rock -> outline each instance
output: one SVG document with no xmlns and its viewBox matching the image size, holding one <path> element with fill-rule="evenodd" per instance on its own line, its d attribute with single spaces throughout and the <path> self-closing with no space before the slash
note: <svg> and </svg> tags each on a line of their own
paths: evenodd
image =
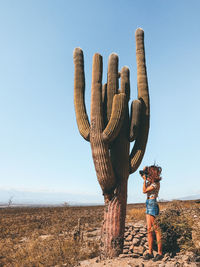
<svg viewBox="0 0 200 267">
<path fill-rule="evenodd" d="M 196 255 L 196 260 L 194 261 L 199 262 L 200 262 L 200 255 Z"/>
<path fill-rule="evenodd" d="M 145 234 L 140 232 L 138 233 L 138 237 L 142 238 Z"/>
<path fill-rule="evenodd" d="M 136 223 L 135 222 L 134 227 L 143 228 L 145 223 L 142 221 L 140 221 Z"/>
<path fill-rule="evenodd" d="M 126 237 L 126 241 L 132 241 L 133 237 L 132 235 L 128 235 L 128 237 Z"/>
<path fill-rule="evenodd" d="M 127 254 L 126 254 L 121 254 L 120 253 L 119 258 L 127 258 L 131 256 Z"/>
<path fill-rule="evenodd" d="M 123 249 L 123 254 L 128 254 L 129 250 L 130 249 Z"/>
<path fill-rule="evenodd" d="M 169 261 L 170 260 L 170 256 L 166 256 L 168 257 L 164 257 L 163 260 L 165 262 Z"/>
<path fill-rule="evenodd" d="M 140 255 L 136 253 L 132 253 L 131 256 L 131 257 L 135 258 L 139 258 L 140 256 Z"/>
<path fill-rule="evenodd" d="M 132 236 L 135 236 L 136 232 L 135 230 L 132 230 L 131 233 Z"/>
<path fill-rule="evenodd" d="M 129 248 L 129 251 L 133 252 L 133 250 L 134 246 L 132 244 Z"/>
<path fill-rule="evenodd" d="M 128 241 L 124 241 L 124 247 L 132 245 L 131 244 L 131 240 L 130 242 Z"/>
<path fill-rule="evenodd" d="M 195 255 L 193 252 L 186 252 L 186 254 L 181 257 L 181 254 L 180 257 L 183 262 L 190 263 L 191 265 L 191 263 L 200 261 L 200 256 Z"/>
<path fill-rule="evenodd" d="M 187 267 L 200 267 L 200 264 L 198 263 L 193 262 L 191 263 L 185 264 L 182 266 Z"/>
<path fill-rule="evenodd" d="M 134 238 L 132 241 L 132 245 L 134 246 L 138 246 L 140 243 L 140 239 L 138 238 Z"/>
<path fill-rule="evenodd" d="M 143 255 L 144 249 L 142 246 L 137 247 L 135 246 L 134 245 L 133 252 L 140 255 Z"/>
</svg>

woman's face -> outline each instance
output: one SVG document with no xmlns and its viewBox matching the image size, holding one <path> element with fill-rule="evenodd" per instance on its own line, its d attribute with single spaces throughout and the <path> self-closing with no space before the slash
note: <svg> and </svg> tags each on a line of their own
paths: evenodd
<svg viewBox="0 0 200 267">
<path fill-rule="evenodd" d="M 157 168 L 152 168 L 150 173 L 150 177 L 151 175 L 153 180 L 153 177 L 159 176 L 159 172 Z"/>
</svg>

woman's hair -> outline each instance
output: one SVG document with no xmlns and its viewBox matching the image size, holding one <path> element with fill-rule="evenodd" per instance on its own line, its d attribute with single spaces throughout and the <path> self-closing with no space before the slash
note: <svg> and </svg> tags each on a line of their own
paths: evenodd
<svg viewBox="0 0 200 267">
<path fill-rule="evenodd" d="M 158 182 L 163 178 L 159 175 L 161 175 L 162 169 L 160 166 L 156 165 L 152 165 L 148 167 L 148 171 L 149 177 L 154 179 L 155 182 Z"/>
</svg>

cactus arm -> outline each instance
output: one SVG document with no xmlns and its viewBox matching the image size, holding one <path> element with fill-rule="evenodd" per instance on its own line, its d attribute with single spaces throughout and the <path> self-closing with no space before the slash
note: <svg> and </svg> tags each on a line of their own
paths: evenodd
<svg viewBox="0 0 200 267">
<path fill-rule="evenodd" d="M 74 103 L 75 107 L 76 119 L 79 131 L 81 135 L 85 140 L 89 141 L 90 137 L 89 138 L 90 132 L 90 125 L 85 105 L 85 85 L 84 66 L 84 62 L 83 51 L 79 48 L 75 48 L 73 55 L 75 68 L 74 87 Z"/>
<path fill-rule="evenodd" d="M 102 60 L 102 56 L 96 53 L 93 58 L 92 77 L 91 103 L 91 123 L 90 138 L 90 142 L 92 150 L 92 154 L 98 180 L 102 190 L 105 195 L 115 188 L 116 181 L 111 162 L 109 152 L 108 145 L 103 141 L 102 134 L 104 127 L 103 117 L 102 98 L 102 67 L 103 65 Z"/>
<path fill-rule="evenodd" d="M 119 94 L 116 94 L 114 97 L 112 107 L 112 111 L 110 119 L 106 127 L 103 132 L 103 140 L 106 142 L 112 142 L 118 134 L 121 128 L 122 123 L 124 119 L 125 110 L 126 106 L 126 95 L 123 93 Z"/>
<path fill-rule="evenodd" d="M 100 122 L 98 130 L 99 132 L 103 131 L 103 123 L 102 114 L 103 110 L 102 103 L 102 78 L 103 64 L 102 57 L 100 54 L 96 53 L 93 57 L 92 76 L 92 81 L 91 100 L 91 123 L 93 119 L 94 120 L 98 120 Z"/>
<path fill-rule="evenodd" d="M 118 82 L 119 75 L 118 72 L 118 55 L 114 53 L 113 53 L 109 56 L 108 65 L 107 84 L 107 121 L 109 121 L 111 116 L 112 110 L 112 106 L 114 95 L 117 94 L 119 85 Z"/>
<path fill-rule="evenodd" d="M 130 72 L 128 67 L 124 66 L 121 70 L 120 74 L 121 80 L 121 85 L 120 85 L 121 87 L 120 92 L 125 93 L 127 98 L 127 101 L 129 101 L 130 97 Z"/>
<path fill-rule="evenodd" d="M 108 122 L 107 119 L 107 84 L 105 83 L 102 88 L 102 99 L 103 111 L 103 115 L 104 127 L 106 126 Z"/>
<path fill-rule="evenodd" d="M 150 112 L 149 97 L 148 84 L 146 66 L 145 57 L 144 38 L 144 31 L 140 28 L 139 27 L 136 31 L 136 50 L 137 70 L 137 75 L 138 95 L 138 99 L 142 99 L 145 105 L 145 115 L 149 117 L 148 118 L 149 120 Z"/>
<path fill-rule="evenodd" d="M 105 103 L 106 101 L 107 85 L 106 83 L 105 83 L 102 88 L 102 102 Z"/>
<path fill-rule="evenodd" d="M 146 67 L 145 59 L 144 40 L 144 31 L 140 28 L 136 30 L 136 50 L 137 70 L 137 74 L 138 94 L 138 98 L 142 103 L 142 107 L 141 118 L 140 127 L 139 131 L 140 133 L 136 140 L 130 155 L 129 157 L 130 167 L 130 174 L 136 171 L 140 164 L 142 160 L 146 148 L 147 138 L 148 140 L 149 124 L 150 113 L 149 100 L 148 85 Z"/>
<path fill-rule="evenodd" d="M 141 112 L 142 106 L 142 102 L 139 100 L 133 100 L 131 106 L 131 110 L 130 127 L 130 134 L 129 141 L 131 142 L 135 140 L 136 140 L 137 137 L 139 132 L 140 122 Z"/>
</svg>

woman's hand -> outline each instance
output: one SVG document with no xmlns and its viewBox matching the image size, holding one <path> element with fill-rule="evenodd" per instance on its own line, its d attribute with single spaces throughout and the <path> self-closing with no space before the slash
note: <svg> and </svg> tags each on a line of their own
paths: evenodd
<svg viewBox="0 0 200 267">
<path fill-rule="evenodd" d="M 147 179 L 145 175 L 144 175 L 142 177 L 144 180 L 145 182 L 146 180 Z"/>
</svg>

